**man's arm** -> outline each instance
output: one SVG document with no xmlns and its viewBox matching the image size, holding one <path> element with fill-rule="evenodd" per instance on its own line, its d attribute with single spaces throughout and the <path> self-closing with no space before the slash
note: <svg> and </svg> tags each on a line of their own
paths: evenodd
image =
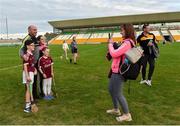
<svg viewBox="0 0 180 126">
<path fill-rule="evenodd" d="M 28 35 L 22 40 L 22 44 L 21 47 L 19 51 L 19 56 L 26 61 L 29 59 L 25 56 L 25 41 L 31 39 L 29 35 Z"/>
</svg>

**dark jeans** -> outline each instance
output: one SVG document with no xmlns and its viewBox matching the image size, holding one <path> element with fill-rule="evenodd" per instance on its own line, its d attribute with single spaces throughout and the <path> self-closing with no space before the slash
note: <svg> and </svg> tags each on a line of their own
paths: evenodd
<svg viewBox="0 0 180 126">
<path fill-rule="evenodd" d="M 155 66 L 155 58 L 153 56 L 149 55 L 144 55 L 142 58 L 142 79 L 145 80 L 146 80 L 146 71 L 147 63 L 149 63 L 149 67 L 148 80 L 151 80 L 154 70 Z"/>
</svg>

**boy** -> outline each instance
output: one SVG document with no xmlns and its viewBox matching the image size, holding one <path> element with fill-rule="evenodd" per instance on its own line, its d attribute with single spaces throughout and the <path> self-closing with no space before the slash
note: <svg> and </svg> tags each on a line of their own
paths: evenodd
<svg viewBox="0 0 180 126">
<path fill-rule="evenodd" d="M 32 90 L 33 90 L 32 88 L 34 80 L 34 76 L 36 73 L 37 72 L 34 66 L 34 57 L 32 53 L 34 51 L 35 45 L 34 47 L 34 42 L 31 40 L 26 40 L 25 43 L 25 52 L 24 56 L 27 57 L 27 60 L 24 60 L 23 58 L 23 85 L 24 83 L 26 88 L 25 99 L 26 103 L 25 105 L 24 112 L 28 113 L 31 112 L 31 105 L 34 104 L 34 98 L 33 100 Z"/>
<path fill-rule="evenodd" d="M 45 96 L 44 97 L 45 100 L 50 100 L 54 98 L 51 94 L 51 93 L 52 77 L 54 76 L 53 67 L 53 63 L 52 59 L 49 55 L 49 51 L 51 51 L 46 47 L 42 49 L 43 55 L 39 60 L 39 65 L 38 63 L 40 73 L 43 75 L 43 91 Z"/>
</svg>

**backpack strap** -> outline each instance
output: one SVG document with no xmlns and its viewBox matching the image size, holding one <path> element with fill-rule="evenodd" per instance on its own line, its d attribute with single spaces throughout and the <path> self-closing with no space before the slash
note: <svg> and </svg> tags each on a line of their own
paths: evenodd
<svg viewBox="0 0 180 126">
<path fill-rule="evenodd" d="M 121 66 L 123 62 L 122 59 L 123 61 L 123 56 L 121 56 L 120 61 L 120 66 Z"/>
<path fill-rule="evenodd" d="M 130 42 L 131 46 L 131 48 L 135 47 L 135 46 L 130 39 L 126 39 Z M 119 65 L 121 66 L 123 62 L 122 59 L 123 61 L 123 56 L 121 56 L 121 60 Z"/>
<path fill-rule="evenodd" d="M 122 55 L 120 59 L 119 67 L 120 69 L 120 67 L 123 63 L 123 57 Z M 136 46 L 132 43 L 132 40 L 128 39 L 126 40 L 129 41 L 131 45 L 131 49 L 132 48 Z M 119 71 L 120 71 L 120 70 L 119 69 Z"/>
<path fill-rule="evenodd" d="M 130 43 L 131 44 L 131 48 L 135 47 L 135 46 L 132 42 L 132 40 L 128 39 L 128 40 Z"/>
</svg>

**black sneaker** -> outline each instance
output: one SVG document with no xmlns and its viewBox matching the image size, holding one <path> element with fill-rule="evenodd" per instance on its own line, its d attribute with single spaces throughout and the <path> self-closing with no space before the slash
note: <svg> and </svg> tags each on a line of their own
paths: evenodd
<svg viewBox="0 0 180 126">
<path fill-rule="evenodd" d="M 24 112 L 29 113 L 31 112 L 31 107 L 27 107 L 29 108 L 25 108 L 24 111 Z"/>
</svg>

